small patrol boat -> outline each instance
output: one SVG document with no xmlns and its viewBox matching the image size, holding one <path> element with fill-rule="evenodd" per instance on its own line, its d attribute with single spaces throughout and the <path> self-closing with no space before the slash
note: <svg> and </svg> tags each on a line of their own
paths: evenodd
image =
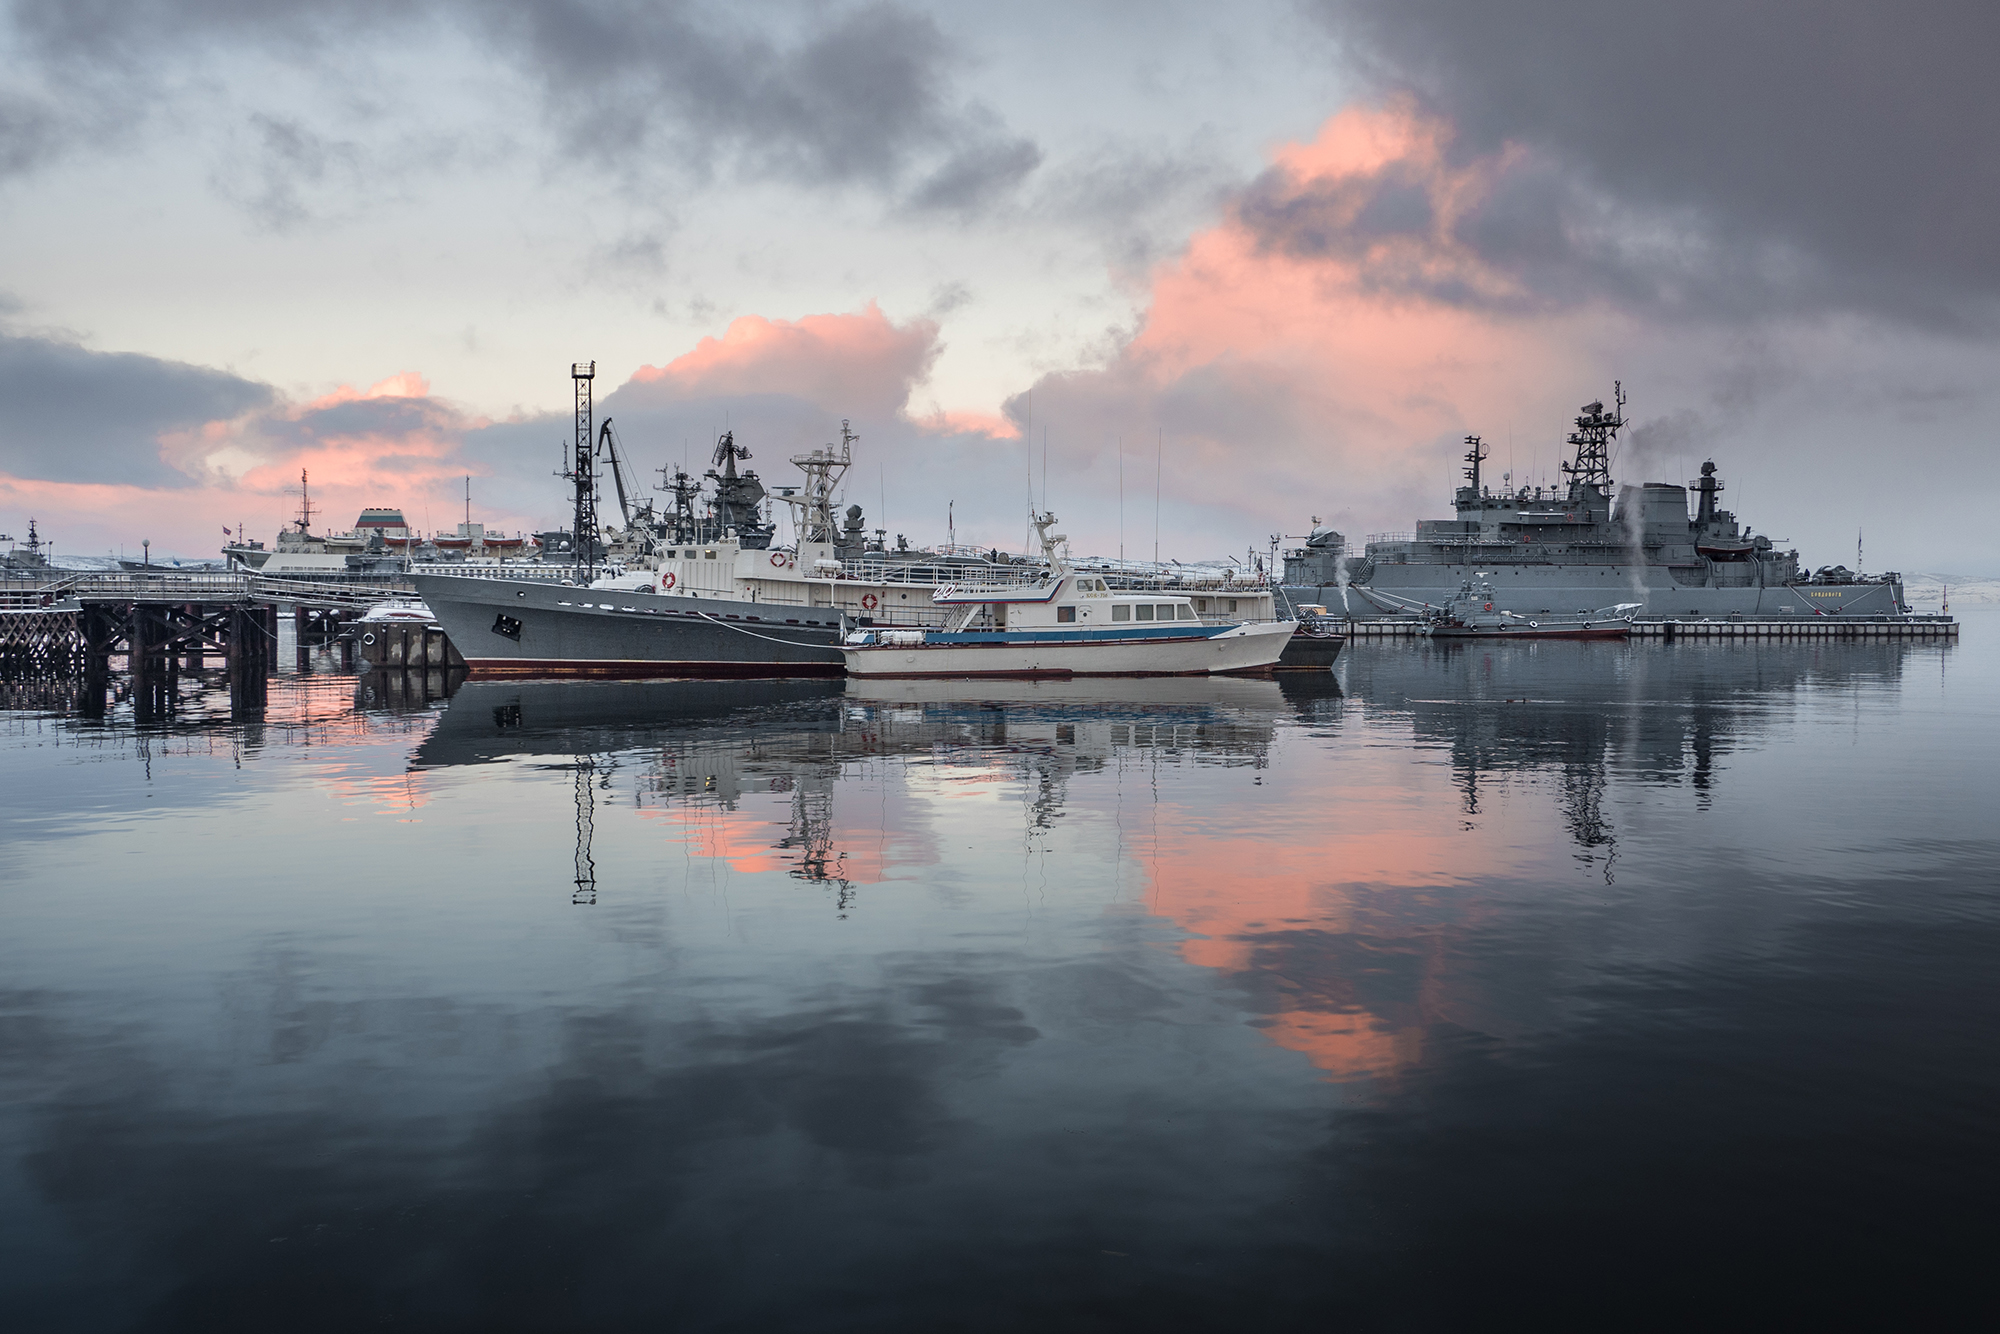
<svg viewBox="0 0 2000 1334">
<path fill-rule="evenodd" d="M 1345 636 L 1336 630 L 1325 605 L 1303 604 L 1295 608 L 1298 618 L 1296 630 L 1275 668 L 1279 671 L 1322 671 L 1330 669 L 1345 643 Z"/>
<path fill-rule="evenodd" d="M 847 635 L 841 644 L 848 675 L 863 678 L 1162 676 L 1264 671 L 1277 665 L 1297 625 L 1290 620 L 1253 623 L 1203 621 L 1190 597 L 1159 592 L 1115 590 L 1100 576 L 1072 571 L 1059 548 L 1066 538 L 1051 532 L 1056 516 L 1044 512 L 1033 517 L 1047 564 L 1047 577 L 1037 585 L 1014 588 L 942 586 L 932 602 L 952 613 L 942 629 L 863 629 Z"/>
<path fill-rule="evenodd" d="M 1427 608 L 1421 613 L 1426 632 L 1434 639 L 1539 638 L 1558 639 L 1622 639 L 1630 634 L 1634 615 L 1644 603 L 1626 603 L 1568 614 L 1541 613 L 1533 617 L 1497 608 L 1494 589 L 1482 573 L 1461 583 L 1458 593 L 1441 607 Z"/>
</svg>

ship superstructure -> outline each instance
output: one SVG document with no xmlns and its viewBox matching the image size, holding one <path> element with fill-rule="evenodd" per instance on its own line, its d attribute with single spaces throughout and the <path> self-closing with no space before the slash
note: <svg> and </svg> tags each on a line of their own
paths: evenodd
<svg viewBox="0 0 2000 1334">
<path fill-rule="evenodd" d="M 1448 601 L 1468 577 L 1479 576 L 1492 586 L 1496 607 L 1523 615 L 1578 614 L 1619 602 L 1639 603 L 1641 617 L 1803 616 L 1841 614 L 1892 615 L 1905 611 L 1900 574 L 1865 576 L 1838 565 L 1810 573 L 1800 566 L 1797 552 L 1751 531 L 1718 502 L 1724 486 L 1711 459 L 1688 486 L 1659 482 L 1613 486 L 1612 446 L 1624 425 L 1622 386 L 1615 386 L 1611 405 L 1596 401 L 1581 407 L 1566 441 L 1573 449 L 1561 486 L 1513 486 L 1509 477 L 1497 491 L 1486 483 L 1487 447 L 1478 435 L 1465 437 L 1464 481 L 1454 495 L 1454 518 L 1420 521 L 1414 534 L 1371 534 L 1362 556 L 1348 555 L 1342 535 L 1316 524 L 1306 546 L 1285 551 L 1284 592 L 1294 601 L 1327 604 L 1332 614 L 1361 620 L 1403 615 Z"/>
</svg>

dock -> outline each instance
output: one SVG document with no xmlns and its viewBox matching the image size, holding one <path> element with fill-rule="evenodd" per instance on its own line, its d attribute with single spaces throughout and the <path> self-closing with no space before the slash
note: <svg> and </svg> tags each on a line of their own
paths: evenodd
<svg viewBox="0 0 2000 1334">
<path fill-rule="evenodd" d="M 349 622 L 394 589 L 269 578 L 254 574 L 172 573 L 144 571 L 88 574 L 0 583 L 0 673 L 11 678 L 76 679 L 78 707 L 88 714 L 103 710 L 112 657 L 122 657 L 132 678 L 132 699 L 140 718 L 169 711 L 180 674 L 202 671 L 212 657 L 228 671 L 232 709 L 263 707 L 278 640 L 279 608 L 290 607 L 302 652 L 307 641 L 339 639 Z M 352 656 L 352 639 L 341 639 L 344 659 Z"/>
<path fill-rule="evenodd" d="M 1912 615 L 1899 617 L 1837 616 L 1797 616 L 1780 619 L 1701 619 L 1646 618 L 1633 621 L 1631 636 L 1672 642 L 1682 640 L 1868 640 L 1883 639 L 1956 640 L 1960 625 L 1953 617 L 1937 615 Z M 1345 636 L 1366 639 L 1414 639 L 1426 636 L 1424 624 L 1412 617 L 1380 620 L 1334 622 Z"/>
</svg>

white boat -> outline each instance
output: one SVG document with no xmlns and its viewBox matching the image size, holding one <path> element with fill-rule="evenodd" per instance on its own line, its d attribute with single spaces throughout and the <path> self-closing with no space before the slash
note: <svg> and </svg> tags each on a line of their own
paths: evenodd
<svg viewBox="0 0 2000 1334">
<path fill-rule="evenodd" d="M 435 619 L 427 604 L 417 598 L 396 598 L 382 601 L 371 606 L 357 623 L 410 622 L 429 623 Z"/>
<path fill-rule="evenodd" d="M 1138 676 L 1202 675 L 1270 669 L 1278 662 L 1297 625 L 1291 621 L 1244 623 L 1203 621 L 1191 597 L 1114 589 L 1100 576 L 1072 571 L 1059 551 L 1064 537 L 1051 534 L 1054 514 L 1038 514 L 1034 520 L 1048 564 L 1047 578 L 1036 586 L 1011 589 L 940 587 L 932 602 L 953 612 L 942 629 L 868 629 L 849 634 L 841 644 L 848 675 L 863 678 Z"/>
</svg>

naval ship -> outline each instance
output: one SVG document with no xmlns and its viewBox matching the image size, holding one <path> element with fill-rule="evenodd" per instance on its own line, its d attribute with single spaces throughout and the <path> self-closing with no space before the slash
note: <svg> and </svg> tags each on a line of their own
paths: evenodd
<svg viewBox="0 0 2000 1334">
<path fill-rule="evenodd" d="M 446 571 L 436 566 L 412 568 L 416 590 L 476 677 L 837 677 L 845 672 L 840 637 L 849 625 L 939 625 L 946 613 L 932 599 L 940 586 L 1010 588 L 1038 583 L 1041 571 L 988 553 L 919 551 L 868 541 L 861 508 L 850 505 L 842 523 L 833 503 L 858 438 L 844 421 L 840 441 L 793 457 L 805 485 L 779 488 L 774 498 L 794 509 L 797 540 L 790 546 L 773 545 L 777 526 L 765 515 L 766 490 L 755 472 L 736 469 L 750 454 L 730 432 L 717 441 L 709 502 L 700 505 L 700 484 L 680 470 L 662 469 L 672 509 L 633 508 L 620 467 L 610 469 L 625 527 L 616 530 L 598 523 L 599 455 L 610 457 L 609 421 L 593 446 L 589 386 L 595 363 L 578 363 L 571 371 L 577 382 L 577 440 L 562 473 L 576 485 L 573 534 L 603 534 L 603 540 L 576 540 L 568 552 L 544 550 L 544 564 L 560 578 L 528 578 L 508 567 Z"/>
<path fill-rule="evenodd" d="M 1779 550 L 1769 536 L 1754 534 L 1718 503 L 1724 488 L 1713 461 L 1703 462 L 1690 515 L 1688 487 L 1658 482 L 1612 487 L 1610 449 L 1624 421 L 1622 385 L 1615 385 L 1612 406 L 1596 401 L 1582 407 L 1566 440 L 1574 449 L 1562 487 L 1487 487 L 1482 466 L 1489 454 L 1478 436 L 1466 437 L 1464 484 L 1455 491 L 1455 518 L 1419 521 L 1415 534 L 1374 534 L 1359 557 L 1348 553 L 1343 535 L 1315 521 L 1305 545 L 1284 551 L 1283 593 L 1293 603 L 1324 603 L 1332 616 L 1361 620 L 1414 615 L 1447 602 L 1469 577 L 1491 586 L 1495 608 L 1520 615 L 1577 615 L 1623 603 L 1640 603 L 1637 616 L 1706 619 L 1907 613 L 1900 573 L 1864 576 L 1837 564 L 1809 572 L 1800 566 L 1796 550 Z"/>
</svg>

